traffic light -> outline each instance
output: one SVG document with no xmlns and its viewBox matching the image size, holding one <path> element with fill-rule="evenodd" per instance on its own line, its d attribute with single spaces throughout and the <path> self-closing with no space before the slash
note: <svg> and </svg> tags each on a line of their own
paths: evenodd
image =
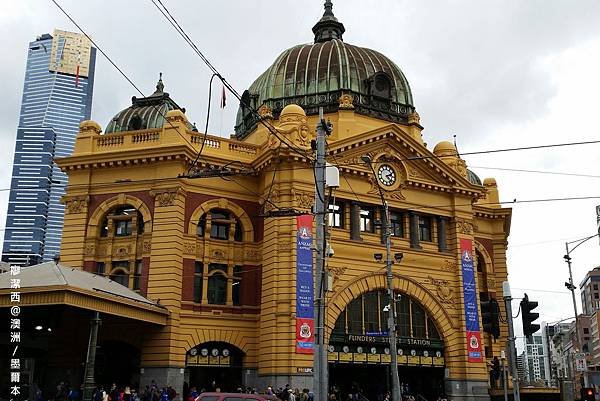
<svg viewBox="0 0 600 401">
<path fill-rule="evenodd" d="M 523 330 L 525 337 L 530 338 L 532 334 L 536 332 L 540 329 L 540 325 L 533 323 L 539 316 L 539 313 L 531 312 L 538 306 L 538 302 L 534 301 L 529 301 L 527 294 L 524 294 L 524 297 L 520 303 L 522 316 Z"/>
<path fill-rule="evenodd" d="M 585 387 L 581 389 L 581 397 L 582 401 L 595 401 L 595 393 L 593 388 L 585 388 Z"/>
<path fill-rule="evenodd" d="M 484 332 L 491 334 L 496 340 L 500 336 L 499 315 L 499 306 L 497 300 L 492 298 L 487 301 L 483 301 L 480 303 L 481 307 L 482 320 Z"/>
</svg>

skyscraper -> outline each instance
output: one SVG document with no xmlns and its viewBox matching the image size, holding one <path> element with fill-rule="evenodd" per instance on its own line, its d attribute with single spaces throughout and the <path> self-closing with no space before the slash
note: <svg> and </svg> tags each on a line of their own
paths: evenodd
<svg viewBox="0 0 600 401">
<path fill-rule="evenodd" d="M 64 215 L 64 206 L 59 201 L 65 191 L 67 177 L 53 161 L 55 157 L 62 157 L 71 155 L 80 121 L 90 119 L 95 65 L 95 49 L 84 35 L 58 30 L 52 34 L 43 34 L 29 44 L 24 86 L 14 157 L 2 260 L 14 264 L 26 265 L 51 260 L 59 251 Z"/>
</svg>

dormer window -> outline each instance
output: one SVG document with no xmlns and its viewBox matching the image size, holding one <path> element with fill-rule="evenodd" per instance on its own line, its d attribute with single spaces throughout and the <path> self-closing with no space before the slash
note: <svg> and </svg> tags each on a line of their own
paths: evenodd
<svg viewBox="0 0 600 401">
<path fill-rule="evenodd" d="M 370 77 L 368 81 L 369 94 L 376 97 L 388 100 L 391 99 L 392 89 L 393 87 L 392 80 L 389 75 L 383 72 L 378 72 Z"/>
</svg>

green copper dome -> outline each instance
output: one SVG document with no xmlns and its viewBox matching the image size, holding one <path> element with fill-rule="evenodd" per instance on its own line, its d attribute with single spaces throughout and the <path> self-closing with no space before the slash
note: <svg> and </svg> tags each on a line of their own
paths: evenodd
<svg viewBox="0 0 600 401">
<path fill-rule="evenodd" d="M 185 108 L 181 108 L 175 101 L 170 98 L 169 93 L 164 92 L 164 86 L 161 73 L 154 93 L 148 97 L 140 98 L 133 97 L 131 106 L 121 111 L 114 116 L 106 127 L 105 134 L 129 131 L 158 128 L 162 128 L 165 122 L 165 117 L 168 111 L 178 109 L 185 113 Z M 188 123 L 189 129 L 195 129 L 193 126 Z"/>
<path fill-rule="evenodd" d="M 321 19 L 313 28 L 315 43 L 298 45 L 284 51 L 275 61 L 244 93 L 238 114 L 236 126 L 236 135 L 241 139 L 254 129 L 257 119 L 250 109 L 258 110 L 263 104 L 270 108 L 276 117 L 287 104 L 294 103 L 303 107 L 308 114 L 317 114 L 319 107 L 323 107 L 327 113 L 337 111 L 341 94 L 350 94 L 353 98 L 353 105 L 356 112 L 399 123 L 407 122 L 408 115 L 414 111 L 412 95 L 408 81 L 398 66 L 383 54 L 373 50 L 345 43 L 342 38 L 345 28 L 333 15 L 331 1 L 326 1 L 325 6 L 325 13 Z"/>
</svg>

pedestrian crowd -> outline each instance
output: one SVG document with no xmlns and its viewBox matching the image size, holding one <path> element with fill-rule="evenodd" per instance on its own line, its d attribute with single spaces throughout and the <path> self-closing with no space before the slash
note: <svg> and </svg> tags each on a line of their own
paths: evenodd
<svg viewBox="0 0 600 401">
<path fill-rule="evenodd" d="M 92 397 L 92 401 L 171 401 L 175 400 L 177 393 L 173 387 L 167 386 L 159 387 L 153 379 L 150 385 L 146 385 L 141 391 L 136 390 L 135 387 L 129 385 L 119 386 L 114 382 L 107 390 L 104 386 L 98 386 L 94 391 Z"/>
</svg>

